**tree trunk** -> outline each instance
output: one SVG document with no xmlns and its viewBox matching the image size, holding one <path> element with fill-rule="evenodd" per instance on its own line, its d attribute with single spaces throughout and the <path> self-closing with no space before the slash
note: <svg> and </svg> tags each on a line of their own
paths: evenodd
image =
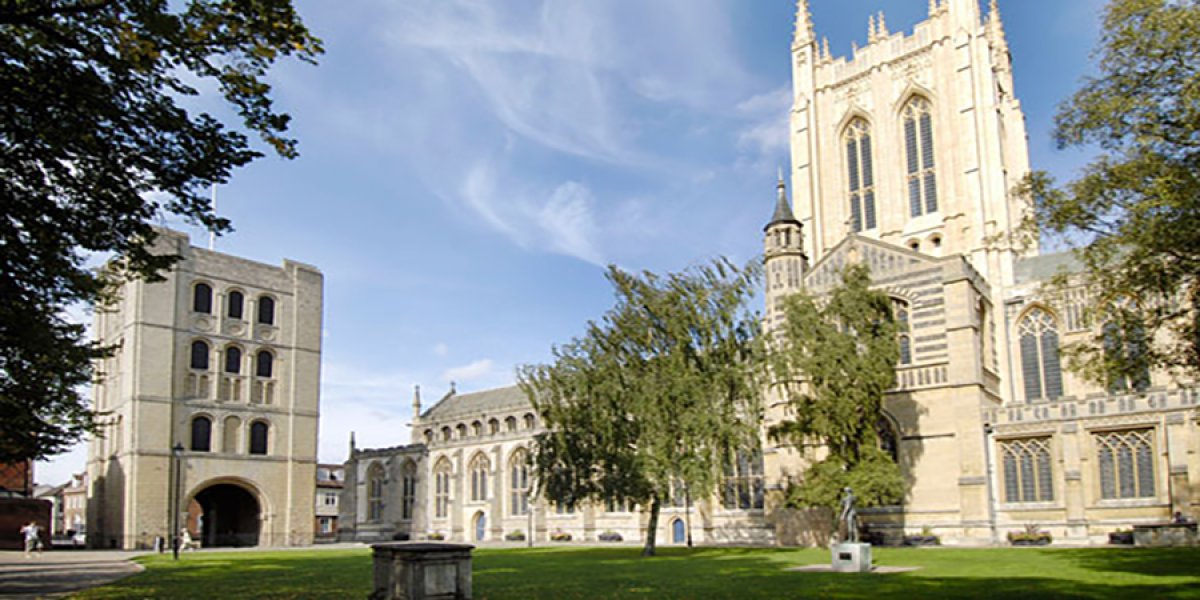
<svg viewBox="0 0 1200 600">
<path fill-rule="evenodd" d="M 656 496 L 651 503 L 651 510 L 645 539 L 645 543 L 641 556 L 646 557 L 655 555 L 657 526 L 660 509 L 660 502 Z"/>
</svg>

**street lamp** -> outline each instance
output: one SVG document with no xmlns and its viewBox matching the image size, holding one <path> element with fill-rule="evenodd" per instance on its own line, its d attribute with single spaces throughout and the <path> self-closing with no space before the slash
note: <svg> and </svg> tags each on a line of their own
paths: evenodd
<svg viewBox="0 0 1200 600">
<path fill-rule="evenodd" d="M 178 561 L 179 555 L 180 538 L 179 535 L 179 507 L 182 483 L 181 478 L 181 465 L 183 457 L 184 448 L 181 442 L 177 442 L 172 449 L 172 465 L 174 473 L 174 488 L 170 504 L 171 516 L 170 520 L 171 526 L 171 533 L 173 559 Z"/>
</svg>

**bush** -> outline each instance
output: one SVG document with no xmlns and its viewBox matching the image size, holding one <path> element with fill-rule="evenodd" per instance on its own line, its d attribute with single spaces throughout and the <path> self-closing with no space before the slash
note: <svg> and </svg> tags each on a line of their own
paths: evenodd
<svg viewBox="0 0 1200 600">
<path fill-rule="evenodd" d="M 445 539 L 445 536 L 441 533 L 435 532 L 427 535 L 427 540 L 434 541 L 441 541 Z"/>
<path fill-rule="evenodd" d="M 611 530 L 607 530 L 598 535 L 598 540 L 604 542 L 619 542 L 623 541 L 623 537 L 617 532 Z"/>
<path fill-rule="evenodd" d="M 571 541 L 572 537 L 570 533 L 562 532 L 561 531 L 552 533 L 550 537 L 551 541 L 560 542 Z"/>
<path fill-rule="evenodd" d="M 920 535 L 904 536 L 904 545 L 909 546 L 931 546 L 940 545 L 940 537 L 934 534 L 929 526 L 924 526 Z"/>
<path fill-rule="evenodd" d="M 1006 537 L 1010 543 L 1015 546 L 1043 546 L 1052 543 L 1052 535 L 1047 531 L 1039 531 L 1036 524 L 1027 524 L 1022 532 L 1009 532 Z"/>
<path fill-rule="evenodd" d="M 525 541 L 526 537 L 523 531 L 518 529 L 505 534 L 504 539 L 507 541 Z"/>
</svg>

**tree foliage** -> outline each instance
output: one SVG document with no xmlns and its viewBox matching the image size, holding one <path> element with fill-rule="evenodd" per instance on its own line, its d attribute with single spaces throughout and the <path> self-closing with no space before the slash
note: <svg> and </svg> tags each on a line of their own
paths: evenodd
<svg viewBox="0 0 1200 600">
<path fill-rule="evenodd" d="M 1084 285 L 1091 290 L 1090 316 L 1095 324 L 1118 323 L 1125 329 L 1124 336 L 1148 340 L 1135 351 L 1115 352 L 1106 328 L 1098 326 L 1089 342 L 1066 348 L 1071 367 L 1102 383 L 1137 376 L 1152 367 L 1178 369 L 1200 375 L 1200 324 L 1195 315 L 1200 302 L 1200 230 L 1200 3 L 1196 0 L 1113 0 L 1105 9 L 1096 76 L 1085 79 L 1080 89 L 1062 105 L 1056 118 L 1058 146 L 1096 148 L 1100 152 L 1075 180 L 1059 187 L 1046 173 L 1033 173 L 1020 188 L 1033 205 L 1025 227 L 1026 235 L 1048 234 L 1075 243 L 1082 271 L 1071 277 L 1060 277 L 1055 286 Z"/>
<path fill-rule="evenodd" d="M 320 41 L 308 32 L 288 0 L 224 0 L 172 2 L 165 0 L 0 0 L 0 200 L 4 216 L 0 224 L 0 462 L 56 455 L 95 427 L 96 416 L 78 392 L 94 375 L 90 364 L 111 352 L 88 341 L 84 327 L 64 319 L 65 308 L 102 301 L 114 282 L 127 277 L 155 278 L 178 257 L 153 255 L 147 250 L 155 238 L 152 220 L 168 212 L 221 233 L 230 223 L 214 215 L 206 199 L 209 185 L 226 181 L 233 170 L 260 156 L 241 131 L 231 130 L 207 112 L 189 112 L 184 98 L 199 95 L 198 86 L 213 87 L 236 112 L 246 131 L 255 133 L 280 156 L 295 157 L 296 141 L 285 137 L 290 117 L 275 110 L 265 76 L 275 60 L 289 56 L 310 62 L 322 51 Z M 121 254 L 120 268 L 103 277 L 85 266 L 89 255 Z"/>
<path fill-rule="evenodd" d="M 779 389 L 792 409 L 792 417 L 770 428 L 771 436 L 790 442 L 798 448 L 823 449 L 824 456 L 809 466 L 788 492 L 790 505 L 805 507 L 837 507 L 844 487 L 851 486 L 863 506 L 891 505 L 903 499 L 904 483 L 898 467 L 889 455 L 880 448 L 877 428 L 883 417 L 882 404 L 885 392 L 895 386 L 895 367 L 899 358 L 898 331 L 888 295 L 870 289 L 869 270 L 862 264 L 849 265 L 842 274 L 842 283 L 825 296 L 815 297 L 803 291 L 784 298 L 782 326 L 773 335 L 772 365 Z"/>
<path fill-rule="evenodd" d="M 611 266 L 607 275 L 617 295 L 616 305 L 598 322 L 590 322 L 585 335 L 553 350 L 553 363 L 521 366 L 518 379 L 544 421 L 547 432 L 536 439 L 536 473 L 545 497 L 570 505 L 586 501 L 635 502 L 650 510 L 644 555 L 653 555 L 659 508 L 672 497 L 672 488 L 685 487 L 693 499 L 712 495 L 724 469 L 739 448 L 756 447 L 761 413 L 761 353 L 757 318 L 745 309 L 761 273 L 757 267 L 738 268 L 723 259 L 711 264 L 663 276 L 648 273 L 632 274 Z"/>
</svg>

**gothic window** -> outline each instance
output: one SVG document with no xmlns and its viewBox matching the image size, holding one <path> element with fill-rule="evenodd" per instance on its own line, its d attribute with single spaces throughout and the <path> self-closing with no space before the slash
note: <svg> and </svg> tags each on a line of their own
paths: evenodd
<svg viewBox="0 0 1200 600">
<path fill-rule="evenodd" d="M 1034 308 L 1018 323 L 1018 331 L 1026 401 L 1031 402 L 1042 399 L 1051 400 L 1061 397 L 1063 393 L 1059 349 L 1058 332 L 1056 319 L 1046 310 L 1039 308 Z"/>
<path fill-rule="evenodd" d="M 1153 497 L 1155 493 L 1153 438 L 1151 429 L 1132 430 L 1097 433 L 1094 437 L 1097 448 L 1101 493 L 1102 499 L 1134 498 Z"/>
<path fill-rule="evenodd" d="M 192 342 L 190 356 L 190 366 L 192 369 L 205 370 L 209 370 L 209 347 L 207 343 L 203 341 L 197 340 Z"/>
<path fill-rule="evenodd" d="M 525 430 L 532 430 L 534 427 L 536 422 L 535 418 L 533 414 L 528 413 L 523 416 Z"/>
<path fill-rule="evenodd" d="M 273 376 L 273 362 L 274 358 L 271 352 L 264 350 L 260 350 L 256 356 L 256 375 L 259 377 L 269 378 Z"/>
<path fill-rule="evenodd" d="M 500 432 L 500 424 L 498 420 L 494 418 L 488 420 L 488 433 L 494 435 Z"/>
<path fill-rule="evenodd" d="M 891 298 L 893 316 L 897 325 L 899 349 L 899 364 L 904 365 L 908 365 L 912 363 L 912 348 L 910 324 L 910 312 L 908 302 L 897 298 Z"/>
<path fill-rule="evenodd" d="M 444 459 L 440 460 L 435 468 L 435 517 L 441 519 L 447 518 L 449 513 L 450 501 L 451 473 L 451 466 L 448 460 Z"/>
<path fill-rule="evenodd" d="M 471 434 L 476 437 L 481 436 L 483 431 L 483 427 L 481 421 L 474 421 L 471 426 Z"/>
<path fill-rule="evenodd" d="M 435 437 L 432 429 L 425 429 L 424 434 L 425 444 L 431 444 L 434 440 Z"/>
<path fill-rule="evenodd" d="M 205 283 L 197 283 L 194 287 L 192 311 L 199 313 L 212 314 L 212 287 Z"/>
<path fill-rule="evenodd" d="M 524 450 L 518 450 L 511 455 L 509 469 L 510 513 L 515 516 L 526 515 L 529 511 L 529 488 L 530 490 L 528 456 Z"/>
<path fill-rule="evenodd" d="M 510 416 L 505 419 L 505 427 L 508 432 L 513 432 L 517 431 L 517 420 L 514 416 Z"/>
<path fill-rule="evenodd" d="M 467 427 L 464 423 L 459 423 L 456 427 L 456 431 L 457 439 L 465 439 L 467 436 Z"/>
<path fill-rule="evenodd" d="M 1144 327 L 1139 322 L 1131 322 L 1127 319 L 1123 325 L 1113 322 L 1106 323 L 1103 330 L 1103 345 L 1107 363 L 1117 365 L 1120 372 L 1110 374 L 1108 388 L 1110 393 L 1122 393 L 1130 391 L 1143 391 L 1150 386 L 1150 377 L 1147 356 L 1148 350 Z"/>
<path fill-rule="evenodd" d="M 1049 501 L 1054 500 L 1053 479 L 1050 452 L 1050 438 L 1046 437 L 1032 438 L 1000 441 L 1000 453 L 1003 469 L 1005 502 L 1014 503 Z"/>
<path fill-rule="evenodd" d="M 404 464 L 402 471 L 402 504 L 401 519 L 410 521 L 413 517 L 417 478 L 415 462 L 408 460 Z"/>
<path fill-rule="evenodd" d="M 374 461 L 368 469 L 367 480 L 367 517 L 369 521 L 381 521 L 383 513 L 384 469 L 380 463 Z"/>
<path fill-rule="evenodd" d="M 442 441 L 450 441 L 452 438 L 452 429 L 448 426 L 443 426 L 441 429 L 441 433 Z"/>
<path fill-rule="evenodd" d="M 254 421 L 250 427 L 250 437 L 249 454 L 256 455 L 266 455 L 268 452 L 268 445 L 269 425 L 263 421 Z"/>
<path fill-rule="evenodd" d="M 730 463 L 725 464 L 725 476 L 723 484 L 722 504 L 725 509 L 763 509 L 765 492 L 763 473 L 763 458 L 761 452 L 757 450 L 750 451 L 738 450 Z"/>
<path fill-rule="evenodd" d="M 211 419 L 205 416 L 197 416 L 192 419 L 191 424 L 191 438 L 190 449 L 194 451 L 209 452 L 211 449 L 211 443 L 212 423 Z"/>
<path fill-rule="evenodd" d="M 930 101 L 921 97 L 914 97 L 905 107 L 902 113 L 904 132 L 906 163 L 906 178 L 910 208 L 910 214 L 914 217 L 938 211 Z"/>
<path fill-rule="evenodd" d="M 233 346 L 226 347 L 225 356 L 224 372 L 231 374 L 240 374 L 241 370 L 241 362 L 242 354 L 240 348 Z"/>
<path fill-rule="evenodd" d="M 240 320 L 243 318 L 244 296 L 240 291 L 230 291 L 227 297 L 227 302 L 226 313 L 229 318 Z"/>
<path fill-rule="evenodd" d="M 270 325 L 274 325 L 275 321 L 275 302 L 273 298 L 269 296 L 261 296 L 258 300 L 257 322 L 261 324 Z"/>
<path fill-rule="evenodd" d="M 478 502 L 487 500 L 488 496 L 488 482 L 490 466 L 489 462 L 483 454 L 476 454 L 470 464 L 470 495 L 471 501 Z"/>
<path fill-rule="evenodd" d="M 853 232 L 874 229 L 876 225 L 875 198 L 870 127 L 864 119 L 854 119 L 847 128 L 844 135 L 846 151 L 850 213 L 850 225 Z"/>
</svg>

